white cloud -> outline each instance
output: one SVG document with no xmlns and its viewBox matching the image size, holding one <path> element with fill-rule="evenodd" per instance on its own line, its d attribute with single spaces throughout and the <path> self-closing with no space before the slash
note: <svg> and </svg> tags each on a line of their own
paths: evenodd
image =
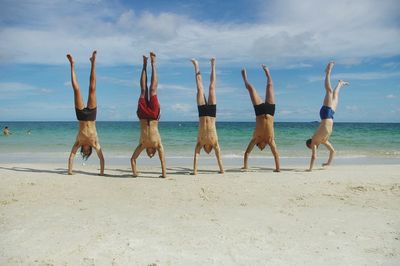
<svg viewBox="0 0 400 266">
<path fill-rule="evenodd" d="M 41 88 L 24 83 L 16 82 L 0 82 L 0 98 L 4 99 L 7 98 L 7 99 L 21 97 L 25 97 L 29 95 L 38 94 L 48 94 L 53 92 L 53 90 L 45 88 Z"/>
<path fill-rule="evenodd" d="M 359 109 L 359 107 L 355 105 L 349 105 L 345 107 L 346 110 L 352 112 L 357 112 Z"/>
<path fill-rule="evenodd" d="M 396 77 L 400 77 L 400 72 L 373 72 L 353 73 L 350 72 L 346 73 L 336 73 L 332 75 L 331 76 L 331 80 L 337 80 L 341 79 L 349 81 L 354 80 L 373 80 L 386 79 Z M 308 81 L 312 82 L 324 80 L 325 76 L 321 75 L 322 76 L 312 76 L 308 78 Z"/>
<path fill-rule="evenodd" d="M 10 2 L 3 13 L 6 21 L 11 20 L 23 13 L 26 23 L 17 23 L 12 26 L 2 25 L 0 32 L 0 63 L 23 63 L 66 64 L 65 53 L 70 51 L 81 61 L 86 60 L 92 49 L 99 49 L 98 64 L 125 64 L 140 60 L 140 56 L 150 49 L 154 49 L 162 62 L 179 62 L 192 57 L 205 58 L 217 56 L 221 64 L 244 63 L 268 60 L 269 64 L 277 66 L 292 65 L 301 65 L 303 60 L 326 60 L 332 58 L 343 62 L 357 63 L 366 58 L 399 55 L 400 47 L 395 43 L 400 43 L 400 31 L 397 25 L 400 4 L 395 1 L 338 1 L 330 2 L 313 0 L 297 1 L 293 0 L 281 1 L 268 1 L 268 5 L 259 7 L 261 14 L 259 21 L 252 23 L 206 22 L 173 13 L 135 12 L 135 10 L 124 10 L 120 5 L 111 6 L 107 1 L 96 1 L 95 5 L 86 1 L 71 2 L 59 0 L 52 4 L 37 1 L 36 5 Z M 268 12 L 262 17 L 263 9 Z"/>
<path fill-rule="evenodd" d="M 389 94 L 384 97 L 388 99 L 393 99 L 397 98 L 397 96 L 393 94 Z"/>
<path fill-rule="evenodd" d="M 190 111 L 193 111 L 194 110 L 192 105 L 187 104 L 175 103 L 177 104 L 173 104 L 170 108 L 175 112 L 180 113 L 186 113 Z"/>
</svg>

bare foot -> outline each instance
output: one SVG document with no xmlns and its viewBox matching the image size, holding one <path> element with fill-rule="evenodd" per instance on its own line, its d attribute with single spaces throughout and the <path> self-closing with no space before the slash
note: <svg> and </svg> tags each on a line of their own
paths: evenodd
<svg viewBox="0 0 400 266">
<path fill-rule="evenodd" d="M 144 55 L 143 56 L 143 65 L 147 65 L 148 57 Z"/>
<path fill-rule="evenodd" d="M 92 54 L 92 58 L 91 56 L 90 60 L 93 64 L 94 63 L 96 59 L 96 56 L 97 52 L 95 49 Z"/>
<path fill-rule="evenodd" d="M 156 55 L 153 51 L 149 53 L 151 54 L 150 55 L 151 63 L 154 63 L 156 60 Z"/>
<path fill-rule="evenodd" d="M 70 64 L 73 65 L 74 63 L 74 61 L 71 54 L 68 54 L 66 55 L 68 60 L 69 60 Z"/>
<path fill-rule="evenodd" d="M 197 66 L 199 65 L 197 60 L 194 58 L 193 58 L 190 60 L 195 67 L 199 67 Z"/>
<path fill-rule="evenodd" d="M 216 61 L 216 59 L 217 58 L 213 57 L 210 59 L 211 65 L 214 65 Z"/>
<path fill-rule="evenodd" d="M 270 76 L 269 68 L 264 64 L 262 64 L 262 67 L 265 72 L 266 75 L 269 76 Z"/>
<path fill-rule="evenodd" d="M 349 82 L 342 80 L 340 80 L 338 81 L 339 85 L 344 86 L 349 85 Z"/>
<path fill-rule="evenodd" d="M 247 80 L 247 73 L 245 68 L 242 68 L 241 73 L 242 77 L 246 84 Z"/>
<path fill-rule="evenodd" d="M 335 63 L 334 61 L 330 61 L 327 65 L 325 71 L 326 73 L 330 73 Z"/>
</svg>

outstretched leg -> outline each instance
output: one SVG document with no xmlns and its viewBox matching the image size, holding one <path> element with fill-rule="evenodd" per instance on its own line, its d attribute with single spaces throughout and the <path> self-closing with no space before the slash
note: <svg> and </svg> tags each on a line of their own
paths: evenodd
<svg viewBox="0 0 400 266">
<path fill-rule="evenodd" d="M 156 64 L 156 56 L 154 52 L 150 52 L 150 56 L 152 71 L 150 89 L 150 97 L 157 95 L 157 90 L 158 82 Z"/>
<path fill-rule="evenodd" d="M 271 104 L 275 104 L 275 100 L 274 89 L 273 81 L 268 68 L 267 66 L 263 64 L 262 67 L 266 75 L 267 79 L 267 84 L 266 91 L 265 102 Z"/>
<path fill-rule="evenodd" d="M 148 96 L 147 79 L 147 62 L 148 58 L 144 55 L 143 56 L 143 66 L 141 74 L 140 84 L 141 90 L 140 98 L 144 98 L 147 100 L 148 100 Z"/>
<path fill-rule="evenodd" d="M 241 72 L 243 79 L 246 88 L 249 92 L 250 97 L 253 105 L 258 105 L 262 103 L 262 101 L 257 92 L 255 88 L 248 82 L 247 77 L 246 69 L 244 67 Z"/>
<path fill-rule="evenodd" d="M 341 80 L 340 79 L 333 93 L 332 105 L 331 109 L 332 108 L 335 112 L 337 107 L 339 98 L 339 92 L 342 87 L 349 84 L 348 82 Z"/>
<path fill-rule="evenodd" d="M 210 60 L 211 64 L 211 69 L 210 80 L 209 91 L 208 104 L 211 105 L 215 105 L 216 103 L 216 93 L 215 95 L 216 81 L 215 64 L 215 58 L 211 58 Z"/>
<path fill-rule="evenodd" d="M 96 108 L 97 104 L 96 99 L 96 73 L 95 69 L 96 57 L 97 51 L 93 51 L 92 56 L 90 59 L 91 63 L 90 86 L 89 84 L 89 94 L 88 98 L 87 107 L 90 109 Z"/>
<path fill-rule="evenodd" d="M 326 92 L 323 104 L 325 106 L 332 107 L 333 93 L 333 91 L 331 87 L 330 79 L 330 75 L 335 62 L 332 61 L 328 63 L 328 64 L 325 71 L 326 74 L 325 79 L 325 88 Z"/>
<path fill-rule="evenodd" d="M 197 104 L 198 106 L 205 105 L 204 91 L 203 87 L 202 78 L 200 73 L 198 61 L 195 59 L 191 59 L 192 64 L 193 63 L 195 70 L 195 74 L 197 89 Z"/>
<path fill-rule="evenodd" d="M 74 100 L 75 108 L 80 110 L 84 109 L 84 105 L 79 86 L 77 80 L 75 72 L 74 61 L 71 55 L 67 53 L 67 57 L 70 63 L 71 69 L 71 83 L 73 88 L 74 94 Z"/>
</svg>

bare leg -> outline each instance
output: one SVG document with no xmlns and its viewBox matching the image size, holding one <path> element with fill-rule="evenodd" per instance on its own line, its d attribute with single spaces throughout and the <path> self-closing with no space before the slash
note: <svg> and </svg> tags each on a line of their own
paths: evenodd
<svg viewBox="0 0 400 266">
<path fill-rule="evenodd" d="M 275 104 L 275 100 L 274 89 L 273 81 L 268 68 L 267 66 L 263 64 L 262 67 L 267 77 L 267 86 L 266 91 L 265 102 L 271 104 Z"/>
<path fill-rule="evenodd" d="M 340 79 L 333 93 L 332 106 L 331 108 L 335 111 L 337 107 L 339 98 L 339 92 L 342 87 L 346 85 L 349 85 L 349 83 L 345 81 L 341 80 Z"/>
<path fill-rule="evenodd" d="M 74 63 L 74 61 L 71 55 L 67 53 L 67 57 L 70 63 L 71 67 L 71 83 L 73 88 L 74 94 L 74 100 L 75 108 L 80 110 L 84 109 L 84 105 L 79 86 L 77 80 L 75 72 Z"/>
<path fill-rule="evenodd" d="M 193 63 L 195 70 L 195 74 L 197 89 L 197 104 L 198 106 L 205 105 L 204 92 L 203 86 L 202 79 L 199 68 L 199 65 L 196 59 L 191 59 L 192 64 Z"/>
<path fill-rule="evenodd" d="M 151 65 L 152 69 L 151 81 L 150 88 L 150 97 L 156 95 L 157 95 L 157 90 L 158 82 L 156 64 L 156 56 L 154 52 L 150 52 Z"/>
<path fill-rule="evenodd" d="M 256 89 L 248 82 L 247 77 L 246 69 L 244 67 L 241 72 L 246 89 L 249 91 L 250 97 L 253 105 L 258 105 L 262 103 L 262 101 L 258 94 L 257 93 Z"/>
<path fill-rule="evenodd" d="M 216 103 L 216 97 L 215 92 L 216 84 L 215 86 L 216 81 L 215 64 L 215 58 L 211 58 L 210 60 L 211 64 L 211 69 L 210 80 L 209 91 L 208 104 L 211 105 L 215 105 Z"/>
<path fill-rule="evenodd" d="M 148 96 L 147 79 L 147 57 L 143 55 L 143 66 L 141 74 L 140 84 L 141 90 L 140 98 L 144 98 L 147 100 L 148 100 Z"/>
<path fill-rule="evenodd" d="M 90 59 L 91 63 L 90 86 L 89 84 L 89 94 L 88 98 L 87 107 L 90 109 L 96 108 L 97 104 L 96 99 L 96 74 L 95 67 L 96 57 L 97 51 L 93 51 L 92 56 Z"/>
<path fill-rule="evenodd" d="M 326 74 L 325 79 L 325 88 L 326 92 L 323 104 L 325 106 L 331 107 L 332 105 L 333 89 L 332 91 L 330 80 L 330 75 L 335 62 L 332 61 L 328 63 L 328 64 L 325 71 Z"/>
</svg>

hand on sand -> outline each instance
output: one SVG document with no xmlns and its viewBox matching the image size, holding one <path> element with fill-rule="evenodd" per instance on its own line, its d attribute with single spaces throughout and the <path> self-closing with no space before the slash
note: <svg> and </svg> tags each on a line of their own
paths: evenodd
<svg viewBox="0 0 400 266">
<path fill-rule="evenodd" d="M 222 174 L 226 173 L 225 172 L 224 170 L 221 170 L 217 173 Z"/>
<path fill-rule="evenodd" d="M 327 163 L 323 163 L 322 166 L 323 167 L 329 166 L 331 164 Z"/>
<path fill-rule="evenodd" d="M 105 176 L 105 174 L 104 173 L 100 173 L 97 175 L 101 176 Z"/>
<path fill-rule="evenodd" d="M 312 169 L 306 169 L 308 170 L 304 170 L 307 172 L 312 172 Z"/>
<path fill-rule="evenodd" d="M 280 169 L 276 169 L 274 170 L 272 171 L 274 172 L 280 172 Z"/>
<path fill-rule="evenodd" d="M 190 173 L 190 175 L 197 175 L 197 171 Z"/>
<path fill-rule="evenodd" d="M 73 172 L 69 172 L 66 174 L 70 175 L 73 175 Z"/>
<path fill-rule="evenodd" d="M 163 174 L 158 177 L 160 178 L 166 178 L 168 177 L 164 174 Z"/>
<path fill-rule="evenodd" d="M 139 176 L 139 172 L 135 172 L 131 175 L 134 177 L 138 177 Z"/>
</svg>

